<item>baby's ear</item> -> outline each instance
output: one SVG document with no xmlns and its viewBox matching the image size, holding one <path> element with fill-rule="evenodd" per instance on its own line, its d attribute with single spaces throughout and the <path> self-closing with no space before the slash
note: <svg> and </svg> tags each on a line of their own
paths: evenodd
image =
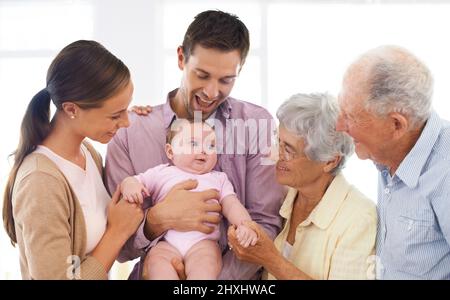
<svg viewBox="0 0 450 300">
<path fill-rule="evenodd" d="M 174 156 L 173 152 L 173 148 L 172 148 L 171 144 L 167 143 L 165 146 L 165 147 L 166 156 L 171 160 L 173 160 L 173 156 Z"/>
</svg>

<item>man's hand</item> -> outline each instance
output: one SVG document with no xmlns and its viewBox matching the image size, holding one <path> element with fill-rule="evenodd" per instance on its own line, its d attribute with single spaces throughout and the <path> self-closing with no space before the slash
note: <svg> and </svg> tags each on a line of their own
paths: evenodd
<svg viewBox="0 0 450 300">
<path fill-rule="evenodd" d="M 214 201 L 208 201 L 221 198 L 217 190 L 211 189 L 200 192 L 189 191 L 197 187 L 198 183 L 196 180 L 186 180 L 175 185 L 161 202 L 149 209 L 145 226 L 145 233 L 148 239 L 153 239 L 169 229 L 181 231 L 199 231 L 208 234 L 214 232 L 214 227 L 210 226 L 204 223 L 218 224 L 221 218 L 219 214 L 221 211 L 221 205 Z"/>
<path fill-rule="evenodd" d="M 133 106 L 128 110 L 131 112 L 133 112 L 139 115 L 144 116 L 145 116 L 152 112 L 152 107 L 149 105 L 145 106 Z"/>
<path fill-rule="evenodd" d="M 187 276 L 186 276 L 184 263 L 179 259 L 177 258 L 173 258 L 171 261 L 171 263 L 173 267 L 177 273 L 180 280 L 186 280 Z"/>
</svg>

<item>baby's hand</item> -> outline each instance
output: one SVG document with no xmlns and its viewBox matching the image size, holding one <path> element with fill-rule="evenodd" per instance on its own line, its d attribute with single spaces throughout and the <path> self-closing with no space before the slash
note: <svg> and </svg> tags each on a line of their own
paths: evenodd
<svg viewBox="0 0 450 300">
<path fill-rule="evenodd" d="M 149 193 L 146 187 L 135 178 L 133 177 L 126 177 L 122 182 L 120 186 L 121 191 L 123 198 L 124 199 L 129 202 L 142 204 L 143 202 L 144 197 L 148 196 L 150 194 Z"/>
<path fill-rule="evenodd" d="M 236 230 L 236 234 L 238 241 L 242 247 L 246 248 L 250 245 L 254 246 L 256 243 L 258 239 L 257 234 L 255 231 L 244 225 L 239 225 Z"/>
</svg>

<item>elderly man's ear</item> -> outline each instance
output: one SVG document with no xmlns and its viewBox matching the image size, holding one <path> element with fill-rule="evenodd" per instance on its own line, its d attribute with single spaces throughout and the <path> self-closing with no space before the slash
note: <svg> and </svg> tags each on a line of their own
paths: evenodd
<svg viewBox="0 0 450 300">
<path fill-rule="evenodd" d="M 410 124 L 409 120 L 403 115 L 399 113 L 395 112 L 393 112 L 388 115 L 389 116 L 389 120 L 392 127 L 392 138 L 397 139 L 399 139 L 405 135 L 405 134 L 410 128 L 409 129 Z"/>
<path fill-rule="evenodd" d="M 325 171 L 323 172 L 329 173 L 337 167 L 335 166 L 338 166 L 342 158 L 341 156 L 334 156 L 336 157 L 332 160 L 327 162 L 326 163 L 323 170 Z"/>
</svg>

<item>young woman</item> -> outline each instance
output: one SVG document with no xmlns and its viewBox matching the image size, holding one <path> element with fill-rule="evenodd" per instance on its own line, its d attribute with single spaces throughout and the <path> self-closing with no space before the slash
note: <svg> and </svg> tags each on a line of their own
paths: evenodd
<svg viewBox="0 0 450 300">
<path fill-rule="evenodd" d="M 100 156 L 84 138 L 88 138 L 103 143 L 109 142 L 119 128 L 129 126 L 127 110 L 132 98 L 133 86 L 128 68 L 117 58 L 96 41 L 77 41 L 65 47 L 52 62 L 47 73 L 46 88 L 37 93 L 30 102 L 22 122 L 20 141 L 15 153 L 15 161 L 6 186 L 3 211 L 4 226 L 13 244 L 19 244 L 21 272 L 24 279 L 107 279 L 107 275 L 125 241 L 135 232 L 143 218 L 143 212 L 137 205 L 119 200 L 119 192 L 115 192 L 111 199 L 105 188 L 102 178 L 102 162 Z M 56 107 L 56 113 L 50 122 L 50 99 Z"/>
</svg>

